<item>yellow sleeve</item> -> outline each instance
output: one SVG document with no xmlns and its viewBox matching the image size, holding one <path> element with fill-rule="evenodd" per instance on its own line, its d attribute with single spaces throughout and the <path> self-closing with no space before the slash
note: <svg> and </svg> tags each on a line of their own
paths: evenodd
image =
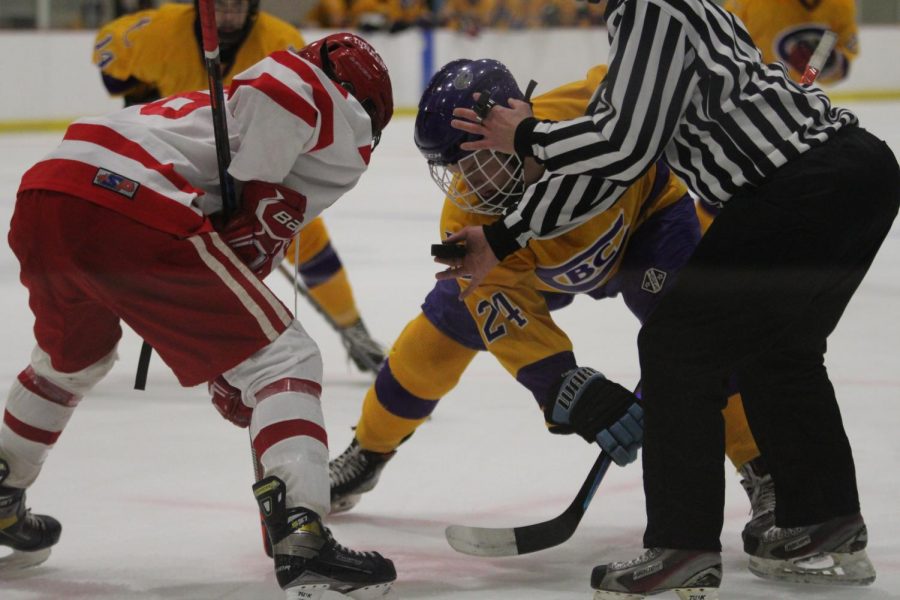
<svg viewBox="0 0 900 600">
<path fill-rule="evenodd" d="M 118 18 L 106 24 L 98 31 L 95 41 L 92 62 L 99 67 L 102 73 L 110 77 L 123 81 L 136 76 L 135 69 L 136 58 L 139 54 L 140 48 L 136 42 L 141 39 L 140 32 L 152 24 L 157 15 L 157 10 L 145 10 Z"/>
<path fill-rule="evenodd" d="M 535 97 L 533 104 L 533 110 L 536 117 L 540 119 L 547 119 L 556 121 L 573 119 L 584 115 L 591 98 L 608 71 L 607 65 L 597 65 L 590 69 L 583 80 L 568 83 Z"/>
</svg>

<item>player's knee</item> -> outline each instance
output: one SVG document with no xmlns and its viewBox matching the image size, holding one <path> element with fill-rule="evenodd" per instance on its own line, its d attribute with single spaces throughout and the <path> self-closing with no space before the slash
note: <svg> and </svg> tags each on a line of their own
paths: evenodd
<svg viewBox="0 0 900 600">
<path fill-rule="evenodd" d="M 49 382 L 58 387 L 79 397 L 83 396 L 93 388 L 111 369 L 118 357 L 115 348 L 103 358 L 79 371 L 67 373 L 59 371 L 53 367 L 50 356 L 36 345 L 31 356 L 30 368 L 23 372 L 26 376 L 29 372 L 33 373 L 33 377 Z"/>
<path fill-rule="evenodd" d="M 310 382 L 318 386 L 321 384 L 323 367 L 320 351 L 317 345 L 298 322 L 294 321 L 278 338 L 246 359 L 235 367 L 223 374 L 228 383 L 242 391 L 244 402 L 252 407 L 255 403 L 254 397 L 258 391 L 277 381 L 285 379 L 296 379 Z"/>
</svg>

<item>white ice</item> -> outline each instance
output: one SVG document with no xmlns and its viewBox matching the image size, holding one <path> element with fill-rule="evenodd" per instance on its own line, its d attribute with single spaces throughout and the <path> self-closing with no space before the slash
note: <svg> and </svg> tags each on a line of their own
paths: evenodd
<svg viewBox="0 0 900 600">
<path fill-rule="evenodd" d="M 153 359 L 147 392 L 131 389 L 140 340 L 127 332 L 114 370 L 80 406 L 27 496 L 33 510 L 57 516 L 64 525 L 62 539 L 45 565 L 0 582 L 0 600 L 119 600 L 280 599 L 270 562 L 262 553 L 258 516 L 250 490 L 252 476 L 247 435 L 218 417 L 203 388 L 182 389 L 158 358 Z M 489 356 L 480 356 L 434 414 L 388 466 L 378 487 L 352 512 L 334 518 L 331 523 L 340 542 L 357 549 L 377 549 L 395 560 L 399 575 L 395 593 L 400 599 L 559 600 L 590 599 L 589 570 L 598 563 L 631 556 L 639 549 L 645 518 L 640 465 L 611 469 L 573 539 L 554 549 L 522 557 L 482 559 L 456 554 L 445 542 L 442 529 L 450 523 L 502 526 L 527 524 L 552 517 L 570 503 L 597 452 L 579 439 L 547 435 L 533 399 Z M 900 361 L 900 282 L 900 228 L 895 227 L 832 339 L 827 359 L 855 454 L 863 509 L 870 531 L 869 553 L 879 573 L 875 585 L 864 589 L 829 589 L 771 584 L 748 573 L 739 538 L 749 505 L 730 466 L 725 510 L 723 599 L 900 599 Z M 417 312 L 435 271 L 427 245 L 438 240 L 440 197 L 411 141 L 411 119 L 398 118 L 389 128 L 360 187 L 325 214 L 335 243 L 347 267 L 363 314 L 376 337 L 388 344 Z M 636 322 L 618 299 L 596 302 L 582 297 L 557 317 L 574 339 L 579 363 L 593 365 L 621 382 L 637 381 Z M 326 361 L 323 402 L 333 456 L 349 443 L 369 379 L 349 368 L 337 338 L 301 299 L 299 316 L 320 344 Z M 32 344 L 32 318 L 12 253 L 4 243 L 0 249 L 0 314 L 4 324 L 0 347 L 0 374 L 5 386 L 26 366 Z M 20 175 L 59 141 L 60 133 L 0 136 L 0 221 L 8 223 Z M 900 103 L 854 105 L 864 125 L 885 138 L 900 155 Z M 271 284 L 289 305 L 294 304 L 289 286 L 275 276 Z"/>
</svg>

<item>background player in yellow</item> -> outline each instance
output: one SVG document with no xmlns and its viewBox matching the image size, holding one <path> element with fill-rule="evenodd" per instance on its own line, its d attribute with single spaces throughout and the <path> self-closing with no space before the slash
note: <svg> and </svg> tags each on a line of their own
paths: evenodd
<svg viewBox="0 0 900 600">
<path fill-rule="evenodd" d="M 540 407 L 551 406 L 563 379 L 578 368 L 569 336 L 555 324 L 549 312 L 569 304 L 577 293 L 600 299 L 621 295 L 633 314 L 642 322 L 677 275 L 701 238 L 693 202 L 682 182 L 661 161 L 645 175 L 626 188 L 597 179 L 588 193 L 621 194 L 615 206 L 558 238 L 532 241 L 528 247 L 506 258 L 470 296 L 460 301 L 460 283 L 453 279 L 439 281 L 425 299 L 421 313 L 408 324 L 394 344 L 388 358 L 365 397 L 362 413 L 349 449 L 331 462 L 332 512 L 347 510 L 375 485 L 384 465 L 454 386 L 479 350 L 488 350 L 534 396 Z M 432 79 L 420 103 L 415 132 L 417 146 L 428 160 L 434 179 L 446 194 L 440 225 L 442 238 L 469 225 L 491 223 L 520 198 L 526 185 L 539 179 L 543 169 L 530 160 L 523 167 L 516 157 L 492 153 L 467 153 L 458 148 L 468 137 L 449 126 L 453 107 L 472 105 L 472 91 L 489 91 L 494 102 L 524 98 L 509 71 L 499 61 L 461 59 L 444 66 Z M 728 455 L 742 473 L 753 507 L 753 526 L 765 527 L 774 505 L 774 495 L 738 398 L 734 393 L 726 413 Z M 533 109 L 538 118 L 571 118 L 584 113 L 593 92 L 606 73 L 606 66 L 593 67 L 585 80 L 566 85 L 534 98 Z M 631 393 L 611 381 L 617 393 Z"/>
<path fill-rule="evenodd" d="M 110 95 L 124 96 L 126 105 L 146 102 L 181 92 L 207 89 L 208 85 L 195 4 L 171 4 L 121 17 L 107 24 L 97 33 L 92 60 L 100 68 L 103 82 Z M 287 260 L 292 264 L 299 259 L 299 273 L 313 300 L 323 309 L 335 326 L 351 358 L 358 368 L 374 374 L 384 358 L 384 350 L 370 336 L 360 316 L 345 269 L 331 242 L 323 220 L 317 217 L 308 224 L 286 253 Z M 295 27 L 258 9 L 258 0 L 216 0 L 216 12 L 224 86 L 229 85 L 234 74 L 242 72 L 272 52 L 289 48 L 300 49 L 306 44 Z"/>
<path fill-rule="evenodd" d="M 835 83 L 847 77 L 850 65 L 859 52 L 855 0 L 725 0 L 724 7 L 739 17 L 744 24 L 767 63 L 780 62 L 787 67 L 792 78 L 799 81 L 811 56 L 824 32 L 829 29 L 839 35 L 837 44 L 818 78 L 819 83 Z"/>
</svg>

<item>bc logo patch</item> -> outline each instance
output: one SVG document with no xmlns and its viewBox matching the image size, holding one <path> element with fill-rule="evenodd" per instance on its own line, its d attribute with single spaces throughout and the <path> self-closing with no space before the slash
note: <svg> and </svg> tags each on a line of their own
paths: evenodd
<svg viewBox="0 0 900 600">
<path fill-rule="evenodd" d="M 591 246 L 562 265 L 551 267 L 536 266 L 535 272 L 538 277 L 549 286 L 566 293 L 580 293 L 590 291 L 603 284 L 616 264 L 629 228 L 625 223 L 624 212 L 620 211 L 619 215 L 606 231 L 600 235 Z"/>
<path fill-rule="evenodd" d="M 93 184 L 109 190 L 131 199 L 133 199 L 141 184 L 135 181 L 102 168 L 99 168 L 93 180 Z"/>
<path fill-rule="evenodd" d="M 662 289 L 668 274 L 664 271 L 651 267 L 645 271 L 641 287 L 645 291 L 655 294 L 659 293 Z"/>
</svg>

